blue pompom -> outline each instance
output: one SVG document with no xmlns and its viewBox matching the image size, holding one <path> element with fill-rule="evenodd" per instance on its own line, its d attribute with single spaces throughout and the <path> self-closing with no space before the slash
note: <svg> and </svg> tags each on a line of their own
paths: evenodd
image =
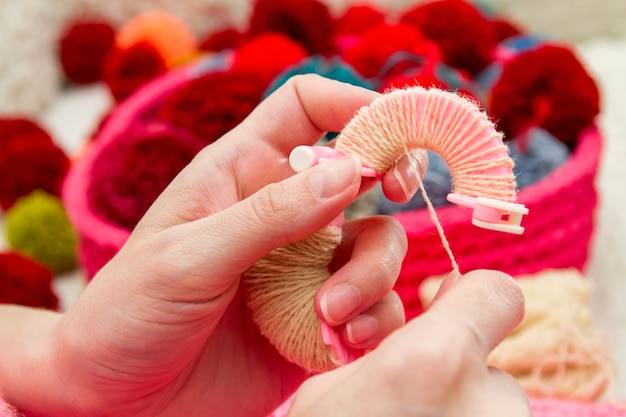
<svg viewBox="0 0 626 417">
<path fill-rule="evenodd" d="M 263 96 L 265 98 L 285 83 L 290 78 L 296 75 L 313 73 L 318 74 L 327 78 L 370 89 L 374 88 L 373 84 L 369 81 L 357 74 L 353 68 L 338 58 L 327 59 L 321 56 L 317 55 L 304 60 L 300 63 L 289 68 L 277 76 L 264 93 Z"/>
<path fill-rule="evenodd" d="M 521 189 L 539 181 L 566 162 L 570 156 L 570 152 L 566 145 L 545 130 L 540 128 L 535 128 L 526 133 L 527 138 L 520 137 L 512 139 L 508 143 L 511 157 L 515 163 L 513 171 L 516 176 L 518 187 Z"/>
</svg>

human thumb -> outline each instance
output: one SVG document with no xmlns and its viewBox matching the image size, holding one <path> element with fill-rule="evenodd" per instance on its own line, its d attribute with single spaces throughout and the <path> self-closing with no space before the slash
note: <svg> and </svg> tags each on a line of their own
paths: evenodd
<svg viewBox="0 0 626 417">
<path fill-rule="evenodd" d="M 238 276 L 272 250 L 307 237 L 331 222 L 357 197 L 361 181 L 361 166 L 357 158 L 349 156 L 323 163 L 281 181 L 267 185 L 243 200 L 221 211 L 201 219 L 169 228 L 160 233 L 170 244 L 166 257 L 184 257 L 185 263 L 173 259 L 167 260 L 168 265 L 175 265 L 178 270 L 170 271 L 170 275 L 205 276 L 203 271 L 210 271 L 213 276 L 212 287 L 217 290 L 215 279 L 220 276 Z M 232 281 L 222 283 L 222 289 L 231 285 Z"/>
</svg>

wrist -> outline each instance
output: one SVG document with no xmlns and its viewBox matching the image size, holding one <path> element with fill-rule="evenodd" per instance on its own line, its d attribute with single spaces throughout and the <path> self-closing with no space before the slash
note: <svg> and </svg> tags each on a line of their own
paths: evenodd
<svg viewBox="0 0 626 417">
<path fill-rule="evenodd" d="M 0 388 L 8 402 L 23 411 L 33 411 L 38 415 L 43 413 L 50 397 L 58 393 L 54 388 L 59 389 L 59 383 L 48 385 L 55 377 L 49 374 L 54 373 L 55 366 L 51 366 L 54 362 L 53 334 L 62 315 L 56 312 L 13 305 L 1 305 L 0 310 L 0 344 L 2 351 L 0 358 Z"/>
</svg>

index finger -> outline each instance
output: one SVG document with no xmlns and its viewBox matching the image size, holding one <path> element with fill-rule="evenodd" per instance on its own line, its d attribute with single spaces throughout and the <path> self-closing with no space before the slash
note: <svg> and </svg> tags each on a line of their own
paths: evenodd
<svg viewBox="0 0 626 417">
<path fill-rule="evenodd" d="M 371 90 L 326 78 L 314 74 L 293 76 L 289 81 L 266 99 L 236 129 L 245 132 L 247 137 L 258 137 L 286 155 L 296 146 L 304 144 L 311 145 L 318 141 L 325 132 L 333 131 L 338 132 L 351 120 L 360 108 L 367 105 L 381 94 Z"/>
<path fill-rule="evenodd" d="M 501 272 L 485 270 L 477 270 L 464 275 L 455 285 L 448 289 L 434 302 L 425 315 L 436 322 L 441 329 L 449 328 L 453 331 L 468 331 L 475 340 L 475 345 L 469 348 L 477 349 L 476 353 L 485 358 L 521 321 L 524 315 L 524 298 L 521 290 L 513 278 Z M 446 327 L 447 323 L 454 324 Z"/>
</svg>

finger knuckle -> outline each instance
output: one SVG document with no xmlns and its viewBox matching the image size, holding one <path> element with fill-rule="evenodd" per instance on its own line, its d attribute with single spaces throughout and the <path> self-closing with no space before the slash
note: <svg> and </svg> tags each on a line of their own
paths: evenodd
<svg viewBox="0 0 626 417">
<path fill-rule="evenodd" d="M 263 192 L 257 193 L 250 201 L 250 207 L 252 215 L 259 222 L 265 226 L 273 228 L 278 227 L 284 224 L 285 220 L 293 217 L 293 205 L 290 199 L 277 184 L 271 184 L 264 189 Z"/>
</svg>

